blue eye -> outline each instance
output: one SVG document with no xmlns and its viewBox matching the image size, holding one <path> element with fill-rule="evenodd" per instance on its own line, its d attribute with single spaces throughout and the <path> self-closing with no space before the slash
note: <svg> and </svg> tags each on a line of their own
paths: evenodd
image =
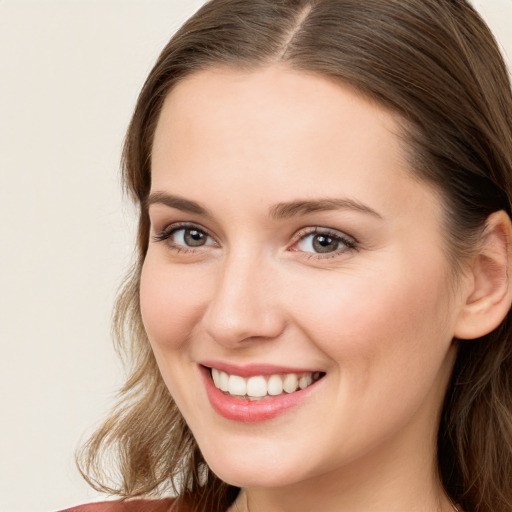
<svg viewBox="0 0 512 512">
<path fill-rule="evenodd" d="M 336 234 L 328 230 L 323 230 L 317 229 L 314 231 L 303 235 L 296 245 L 297 249 L 304 252 L 320 254 L 325 254 L 334 253 L 355 248 L 355 242 L 344 237 L 340 234 Z"/>
</svg>

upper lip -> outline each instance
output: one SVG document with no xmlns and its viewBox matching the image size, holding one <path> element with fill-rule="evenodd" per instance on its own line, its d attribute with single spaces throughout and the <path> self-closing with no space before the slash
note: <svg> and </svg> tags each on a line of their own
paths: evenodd
<svg viewBox="0 0 512 512">
<path fill-rule="evenodd" d="M 243 377 L 248 377 L 260 375 L 267 375 L 293 373 L 299 374 L 302 373 L 311 373 L 318 372 L 325 373 L 318 369 L 289 367 L 278 365 L 259 363 L 254 363 L 242 365 L 235 364 L 223 361 L 201 361 L 198 363 L 207 368 L 214 368 L 218 370 L 223 371 L 231 375 L 235 375 Z"/>
</svg>

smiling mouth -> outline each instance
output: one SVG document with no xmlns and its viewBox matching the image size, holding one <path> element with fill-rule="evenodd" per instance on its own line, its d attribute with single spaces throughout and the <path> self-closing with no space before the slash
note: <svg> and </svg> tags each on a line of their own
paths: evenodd
<svg viewBox="0 0 512 512">
<path fill-rule="evenodd" d="M 307 388 L 322 378 L 326 374 L 323 372 L 309 372 L 278 374 L 264 375 L 257 375 L 246 378 L 238 375 L 232 375 L 215 368 L 209 368 L 210 375 L 215 387 L 231 397 L 253 401 L 263 400 L 284 395 L 291 394 L 297 391 Z"/>
</svg>

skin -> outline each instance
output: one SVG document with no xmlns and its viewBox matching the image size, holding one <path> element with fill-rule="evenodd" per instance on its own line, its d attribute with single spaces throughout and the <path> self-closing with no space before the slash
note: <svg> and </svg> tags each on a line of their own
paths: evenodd
<svg viewBox="0 0 512 512">
<path fill-rule="evenodd" d="M 199 72 L 181 82 L 167 97 L 155 133 L 152 157 L 152 193 L 172 194 L 203 205 L 210 215 L 186 211 L 156 202 L 150 206 L 151 238 L 141 278 L 141 306 L 143 319 L 161 374 L 213 471 L 228 483 L 245 488 L 237 503 L 240 510 L 263 511 L 453 511 L 436 475 L 436 436 L 441 406 L 456 354 L 453 338 L 466 302 L 471 279 L 460 276 L 456 284 L 446 256 L 442 210 L 437 191 L 413 177 L 399 138 L 396 116 L 336 82 L 277 65 L 249 72 L 218 68 Z M 217 415 L 208 401 L 197 363 L 207 359 L 241 364 L 260 363 L 315 369 L 327 373 L 309 399 L 272 420 L 253 424 L 234 422 Z M 327 198 L 346 198 L 371 209 L 373 213 L 352 207 L 302 213 L 276 220 L 268 212 L 276 203 Z M 316 254 L 307 228 L 327 228 L 355 243 L 354 248 L 340 244 L 334 253 Z M 178 230 L 170 239 L 157 241 L 153 238 L 176 222 L 188 222 L 208 235 L 205 245 L 188 248 Z"/>
</svg>

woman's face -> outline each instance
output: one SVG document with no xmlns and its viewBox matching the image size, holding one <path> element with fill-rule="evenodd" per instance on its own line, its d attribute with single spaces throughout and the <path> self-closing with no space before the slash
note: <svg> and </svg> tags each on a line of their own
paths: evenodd
<svg viewBox="0 0 512 512">
<path fill-rule="evenodd" d="M 223 480 L 238 486 L 278 487 L 342 474 L 356 475 L 376 471 L 413 471 L 416 459 L 433 464 L 438 416 L 454 359 L 453 332 L 463 302 L 451 277 L 443 237 L 441 204 L 434 190 L 411 175 L 394 116 L 345 87 L 321 77 L 276 66 L 249 72 L 220 69 L 199 72 L 180 83 L 166 98 L 154 139 L 150 206 L 151 234 L 141 280 L 142 317 L 163 378 L 192 431 L 208 464 Z"/>
</svg>

